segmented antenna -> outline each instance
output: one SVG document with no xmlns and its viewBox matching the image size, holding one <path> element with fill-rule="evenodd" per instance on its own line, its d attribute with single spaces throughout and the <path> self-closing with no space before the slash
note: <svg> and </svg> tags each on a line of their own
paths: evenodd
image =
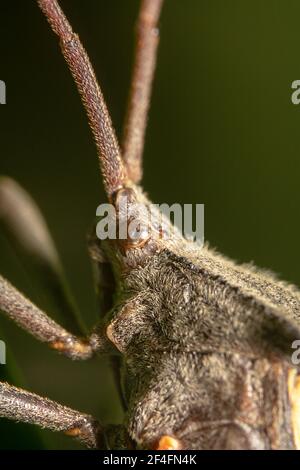
<svg viewBox="0 0 300 470">
<path fill-rule="evenodd" d="M 93 133 L 97 148 L 106 191 L 109 196 L 125 184 L 127 177 L 126 169 L 122 161 L 119 146 L 105 102 L 90 61 L 78 37 L 72 30 L 71 26 L 68 21 L 56 0 L 38 0 L 38 4 L 48 20 L 53 30 L 59 37 L 62 51 L 76 84 L 87 113 L 91 129 Z"/>
<path fill-rule="evenodd" d="M 131 86 L 125 123 L 122 149 L 123 153 L 123 158 L 127 168 L 130 179 L 136 183 L 140 182 L 142 175 L 142 157 L 147 119 L 150 103 L 152 85 L 156 62 L 157 49 L 159 41 L 159 32 L 157 27 L 163 3 L 163 0 L 142 0 L 136 27 L 136 40 L 134 64 Z"/>
</svg>

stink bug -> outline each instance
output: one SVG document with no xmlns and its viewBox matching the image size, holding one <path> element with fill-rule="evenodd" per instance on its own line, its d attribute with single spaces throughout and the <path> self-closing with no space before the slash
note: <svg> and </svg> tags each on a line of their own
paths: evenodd
<svg viewBox="0 0 300 470">
<path fill-rule="evenodd" d="M 173 233 L 167 219 L 145 226 L 144 217 L 135 211 L 138 204 L 151 209 L 152 205 L 139 185 L 141 178 L 141 155 L 158 39 L 157 25 L 163 0 L 143 0 L 139 16 L 136 55 L 122 150 L 119 146 L 103 97 L 86 53 L 59 6 L 56 0 L 38 0 L 39 5 L 59 39 L 63 54 L 79 90 L 97 146 L 107 199 L 116 209 L 114 220 L 118 228 L 126 226 L 126 237 L 99 241 L 94 230 L 89 238 L 90 254 L 98 270 L 97 284 L 107 311 L 89 337 L 81 339 L 58 325 L 3 278 L 0 278 L 0 308 L 10 318 L 38 339 L 72 359 L 88 359 L 95 353 L 111 353 L 118 375 L 118 383 L 126 411 L 124 422 L 121 426 L 103 426 L 94 418 L 5 383 L 0 384 L 0 412 L 2 416 L 66 433 L 92 448 L 197 449 L 295 449 L 300 447 L 300 380 L 297 368 L 291 362 L 291 345 L 300 338 L 299 321 L 300 296 L 296 289 L 251 266 L 239 266 L 205 246 L 201 248 L 175 231 L 169 239 L 162 232 Z M 38 228 L 32 238 L 20 239 L 19 243 L 38 258 L 55 274 L 57 263 L 56 254 L 37 208 L 23 191 L 13 182 L 4 178 L 1 183 L 0 194 L 2 206 L 8 209 L 4 215 L 8 228 L 18 236 L 20 226 L 16 226 L 15 213 L 20 210 L 19 224 Z M 130 229 L 119 203 L 124 197 L 128 210 L 138 223 L 135 231 Z"/>
</svg>

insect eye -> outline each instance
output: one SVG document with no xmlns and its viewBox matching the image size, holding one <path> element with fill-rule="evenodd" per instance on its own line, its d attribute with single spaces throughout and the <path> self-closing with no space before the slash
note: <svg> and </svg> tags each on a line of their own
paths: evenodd
<svg viewBox="0 0 300 470">
<path fill-rule="evenodd" d="M 178 450 L 182 448 L 179 440 L 171 436 L 167 435 L 163 435 L 159 440 L 157 444 L 154 448 L 154 450 Z"/>
<path fill-rule="evenodd" d="M 137 196 L 135 192 L 132 188 L 121 188 L 115 196 L 114 203 L 117 214 L 117 219 L 119 228 L 120 240 L 121 244 L 127 248 L 134 247 L 142 247 L 149 240 L 150 236 L 149 219 L 148 220 L 149 213 L 146 206 L 137 202 Z"/>
<path fill-rule="evenodd" d="M 114 204 L 117 208 L 119 210 L 126 206 L 130 206 L 128 205 L 133 204 L 136 202 L 136 195 L 135 191 L 131 188 L 123 188 L 118 190 L 115 194 L 113 198 L 113 202 Z"/>
<path fill-rule="evenodd" d="M 129 223 L 128 229 L 128 233 L 129 241 L 131 244 L 140 245 L 145 243 L 149 237 L 149 232 L 148 227 L 142 224 L 140 224 L 136 225 L 135 221 L 132 221 L 135 223 Z"/>
</svg>

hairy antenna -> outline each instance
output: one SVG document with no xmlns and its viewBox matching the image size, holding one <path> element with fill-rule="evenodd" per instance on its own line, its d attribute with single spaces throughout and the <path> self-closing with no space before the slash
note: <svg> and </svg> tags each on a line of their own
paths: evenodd
<svg viewBox="0 0 300 470">
<path fill-rule="evenodd" d="M 143 0 L 141 6 L 137 23 L 137 33 L 134 66 L 128 106 L 125 122 L 123 142 L 123 158 L 127 168 L 129 176 L 135 183 L 141 182 L 142 174 L 142 156 L 144 145 L 144 138 L 151 95 L 151 89 L 156 63 L 157 48 L 159 40 L 159 33 L 157 27 L 162 6 L 164 0 Z"/>
<path fill-rule="evenodd" d="M 89 121 L 94 137 L 99 155 L 100 164 L 102 171 L 106 191 L 109 197 L 118 189 L 124 185 L 127 179 L 127 173 L 121 158 L 120 150 L 112 124 L 111 119 L 93 69 L 88 57 L 78 37 L 72 30 L 71 26 L 68 21 L 56 0 L 38 0 L 38 4 L 48 20 L 53 30 L 59 37 L 62 51 L 76 84 L 87 113 Z"/>
</svg>

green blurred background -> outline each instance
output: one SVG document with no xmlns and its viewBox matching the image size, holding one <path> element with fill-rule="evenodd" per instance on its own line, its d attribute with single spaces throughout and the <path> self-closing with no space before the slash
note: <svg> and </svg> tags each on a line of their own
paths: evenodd
<svg viewBox="0 0 300 470">
<path fill-rule="evenodd" d="M 291 82 L 300 78 L 299 29 L 300 5 L 299 0 L 166 0 L 161 19 L 161 42 L 146 144 L 144 186 L 154 202 L 205 203 L 205 238 L 229 257 L 245 262 L 252 260 L 258 265 L 271 269 L 287 280 L 300 285 L 299 242 L 300 107 L 291 103 Z M 0 0 L 0 78 L 7 84 L 7 105 L 0 107 L 1 130 L 0 173 L 14 177 L 32 194 L 45 214 L 61 255 L 66 272 L 87 326 L 91 327 L 97 317 L 91 270 L 86 247 L 86 231 L 94 217 L 97 206 L 104 198 L 94 145 L 77 92 L 59 50 L 58 44 L 34 0 Z M 106 360 L 97 359 L 87 363 L 75 363 L 55 354 L 1 317 L 0 336 L 7 343 L 7 366 L 0 365 L 0 377 L 80 410 L 95 414 L 104 421 L 118 422 L 121 418 Z M 87 49 L 104 92 L 118 135 L 121 131 L 131 70 L 133 45 L 133 29 L 139 2 L 135 0 L 65 0 L 60 2 Z M 26 425 L 18 425 L 2 420 L 0 426 L 0 448 L 80 448 L 68 438 Z M 28 273 L 4 237 L 0 235 L 0 269 L 15 285 L 56 318 L 47 294 Z"/>
</svg>

